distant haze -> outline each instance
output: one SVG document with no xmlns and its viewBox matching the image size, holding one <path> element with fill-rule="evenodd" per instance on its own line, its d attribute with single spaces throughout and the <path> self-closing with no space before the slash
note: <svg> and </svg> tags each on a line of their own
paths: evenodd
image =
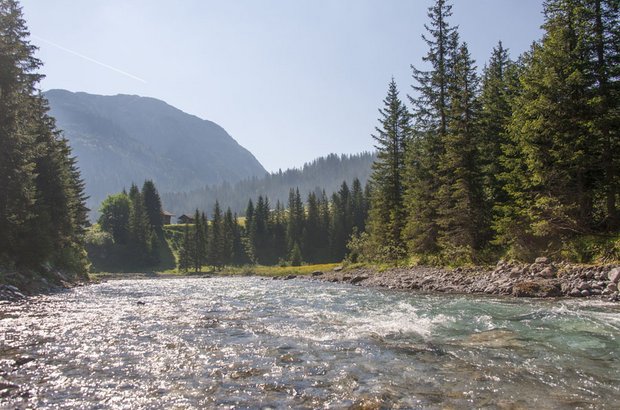
<svg viewBox="0 0 620 410">
<path fill-rule="evenodd" d="M 25 16 L 47 76 L 41 85 L 45 89 L 59 88 L 105 95 L 134 94 L 158 98 L 186 112 L 214 121 L 223 127 L 243 146 L 250 150 L 269 171 L 296 166 L 328 153 L 353 153 L 372 149 L 371 134 L 376 124 L 377 112 L 391 76 L 395 77 L 404 99 L 411 83 L 410 63 L 419 66 L 428 46 L 421 39 L 430 0 L 299 0 L 252 0 L 220 1 L 186 0 L 175 2 L 159 0 L 98 0 L 84 1 L 62 0 L 22 0 Z M 515 58 L 540 37 L 542 0 L 456 0 L 451 23 L 460 25 L 461 38 L 467 42 L 481 69 L 498 40 L 502 40 Z"/>
</svg>

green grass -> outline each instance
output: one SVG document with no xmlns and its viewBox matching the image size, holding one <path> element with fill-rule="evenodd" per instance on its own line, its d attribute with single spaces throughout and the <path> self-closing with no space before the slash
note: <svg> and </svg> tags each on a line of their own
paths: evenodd
<svg viewBox="0 0 620 410">
<path fill-rule="evenodd" d="M 339 263 L 329 263 L 327 264 L 311 264 L 299 266 L 273 266 L 251 265 L 240 267 L 226 267 L 217 273 L 232 275 L 248 275 L 271 276 L 278 276 L 299 275 L 297 276 L 309 275 L 313 272 L 317 271 L 321 271 L 325 272 L 333 270 L 336 267 L 343 265 Z"/>
</svg>

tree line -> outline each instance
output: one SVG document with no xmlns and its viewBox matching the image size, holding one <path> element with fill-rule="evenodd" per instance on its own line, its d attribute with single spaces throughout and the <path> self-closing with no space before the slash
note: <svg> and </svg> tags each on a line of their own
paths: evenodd
<svg viewBox="0 0 620 410">
<path fill-rule="evenodd" d="M 375 158 L 374 153 L 365 153 L 350 155 L 341 155 L 331 154 L 327 156 L 318 158 L 298 168 L 282 170 L 259 177 L 253 177 L 234 183 L 227 182 L 217 185 L 212 185 L 188 192 L 168 193 L 162 193 L 162 200 L 166 205 L 167 209 L 178 215 L 187 212 L 191 213 L 194 209 L 213 210 L 216 198 L 224 209 L 230 207 L 232 211 L 242 215 L 245 211 L 249 198 L 257 198 L 258 194 L 268 197 L 274 204 L 278 201 L 285 204 L 288 199 L 289 189 L 296 186 L 304 198 L 309 192 L 313 192 L 319 197 L 324 189 L 329 197 L 339 189 L 342 181 L 352 181 L 357 177 L 364 185 L 367 181 L 371 171 L 371 165 Z"/>
<path fill-rule="evenodd" d="M 44 76 L 38 72 L 43 63 L 34 56 L 36 49 L 28 40 L 29 33 L 19 3 L 14 0 L 0 0 L 0 9 L 0 269 L 24 268 L 37 271 L 57 269 L 80 274 L 85 273 L 88 263 L 83 245 L 84 230 L 88 224 L 83 182 L 67 141 L 56 127 L 54 119 L 48 115 L 48 104 L 38 88 L 38 84 Z"/>
<path fill-rule="evenodd" d="M 408 105 L 401 99 L 395 80 L 390 82 L 374 137 L 378 154 L 371 177 L 372 194 L 368 233 L 351 242 L 365 258 L 372 260 L 395 260 L 413 256 L 423 260 L 477 262 L 501 255 L 529 259 L 544 251 L 565 255 L 573 240 L 589 235 L 605 237 L 617 235 L 619 226 L 620 112 L 618 105 L 620 70 L 619 3 L 615 0 L 549 0 L 544 3 L 544 37 L 514 61 L 500 41 L 480 76 L 465 42 L 461 41 L 457 27 L 450 25 L 451 6 L 447 0 L 437 0 L 429 10 L 429 22 L 424 39 L 428 46 L 423 69 L 412 66 L 413 83 Z"/>
<path fill-rule="evenodd" d="M 159 245 L 163 240 L 163 211 L 160 196 L 154 183 L 150 180 L 145 180 L 141 189 L 136 185 L 132 183 L 129 192 L 123 191 L 117 194 L 109 195 L 102 203 L 100 209 L 100 216 L 98 220 L 98 227 L 112 239 L 112 243 L 103 244 L 101 239 L 97 245 L 107 245 L 105 252 L 114 254 L 114 258 L 119 259 L 125 264 L 133 266 L 153 266 L 159 262 Z"/>
<path fill-rule="evenodd" d="M 299 265 L 303 263 L 322 263 L 342 261 L 347 253 L 347 244 L 353 234 L 364 231 L 370 203 L 370 192 L 368 186 L 364 188 L 359 180 L 355 179 L 350 187 L 345 181 L 329 199 L 324 190 L 319 197 L 313 192 L 309 193 L 304 204 L 298 189 L 290 189 L 287 207 L 277 201 L 273 208 L 268 198 L 261 195 L 255 201 L 249 200 L 246 209 L 244 223 L 228 208 L 224 213 L 216 200 L 210 221 L 204 212 L 195 211 L 193 224 L 185 224 L 183 241 L 179 251 L 179 269 L 199 271 L 204 264 L 219 267 L 230 265 L 242 265 L 254 263 L 265 265 L 286 264 Z"/>
</svg>

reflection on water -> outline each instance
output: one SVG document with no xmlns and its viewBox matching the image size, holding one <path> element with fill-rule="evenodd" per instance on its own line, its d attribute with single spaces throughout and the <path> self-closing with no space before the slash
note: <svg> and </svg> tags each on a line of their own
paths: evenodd
<svg viewBox="0 0 620 410">
<path fill-rule="evenodd" d="M 44 297 L 19 305 L 0 305 L 0 407 L 139 408 L 200 408 L 211 407 L 244 408 L 468 408 L 615 408 L 620 402 L 620 306 L 603 302 L 583 301 L 534 301 L 437 295 L 416 295 L 305 281 L 271 281 L 252 278 L 115 281 Z"/>
</svg>

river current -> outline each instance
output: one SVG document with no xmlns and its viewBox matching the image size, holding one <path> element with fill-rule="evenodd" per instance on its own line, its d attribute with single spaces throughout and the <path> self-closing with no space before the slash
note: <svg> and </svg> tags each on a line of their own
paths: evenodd
<svg viewBox="0 0 620 410">
<path fill-rule="evenodd" d="M 423 295 L 301 280 L 277 281 L 254 278 L 119 280 L 80 288 L 57 294 L 33 298 L 25 303 L 0 305 L 0 408 L 49 408 L 126 409 L 175 408 L 529 408 L 618 408 L 620 404 L 620 305 L 605 302 L 580 300 L 536 300 L 444 295 Z"/>
</svg>

